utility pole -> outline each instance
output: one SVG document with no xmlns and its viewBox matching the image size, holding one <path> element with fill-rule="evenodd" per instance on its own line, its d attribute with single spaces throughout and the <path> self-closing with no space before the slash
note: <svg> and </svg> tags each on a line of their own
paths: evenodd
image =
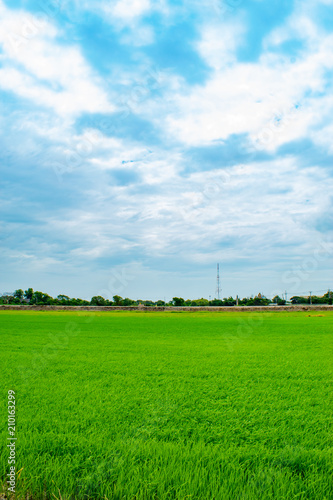
<svg viewBox="0 0 333 500">
<path fill-rule="evenodd" d="M 285 291 L 285 300 L 287 303 L 287 291 Z"/>
<path fill-rule="evenodd" d="M 312 295 L 311 297 L 312 292 L 310 290 L 309 294 L 310 292 L 310 298 L 309 296 L 310 300 L 310 306 L 312 303 Z"/>
<path fill-rule="evenodd" d="M 239 304 L 239 299 L 237 294 L 236 296 L 236 306 L 240 305 Z"/>
</svg>

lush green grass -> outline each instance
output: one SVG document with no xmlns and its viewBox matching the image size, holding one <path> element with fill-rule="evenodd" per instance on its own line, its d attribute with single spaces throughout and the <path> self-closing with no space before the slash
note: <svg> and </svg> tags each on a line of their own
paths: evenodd
<svg viewBox="0 0 333 500">
<path fill-rule="evenodd" d="M 333 499 L 332 470 L 332 379 L 333 313 L 291 313 L 116 313 L 20 312 L 2 311 L 0 317 L 2 411 L 3 419 L 1 473 L 4 480 L 7 471 L 6 427 L 6 398 L 8 389 L 15 389 L 17 400 L 17 470 L 23 469 L 17 482 L 17 492 L 33 492 L 33 498 L 61 498 L 132 499 L 231 499 L 257 500 L 274 499 Z"/>
</svg>

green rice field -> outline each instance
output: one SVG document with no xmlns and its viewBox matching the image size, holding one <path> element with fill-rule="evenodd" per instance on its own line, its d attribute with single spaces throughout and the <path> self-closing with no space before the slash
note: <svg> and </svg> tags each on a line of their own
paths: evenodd
<svg viewBox="0 0 333 500">
<path fill-rule="evenodd" d="M 228 500 L 305 499 L 328 500 L 333 498 L 332 372 L 333 360 L 333 312 L 183 312 L 60 312 L 0 311 L 1 399 L 1 484 L 5 496 L 8 461 L 7 399 L 9 390 L 14 390 L 16 399 L 16 499 L 45 500 L 51 499 L 184 500 Z"/>
</svg>

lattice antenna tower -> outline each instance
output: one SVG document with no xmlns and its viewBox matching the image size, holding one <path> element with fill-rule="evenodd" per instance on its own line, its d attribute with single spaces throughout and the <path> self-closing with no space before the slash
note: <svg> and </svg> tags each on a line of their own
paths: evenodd
<svg viewBox="0 0 333 500">
<path fill-rule="evenodd" d="M 220 300 L 221 290 L 222 292 L 220 285 L 220 277 L 219 264 L 217 264 L 217 286 L 216 291 L 217 295 L 217 299 Z"/>
</svg>

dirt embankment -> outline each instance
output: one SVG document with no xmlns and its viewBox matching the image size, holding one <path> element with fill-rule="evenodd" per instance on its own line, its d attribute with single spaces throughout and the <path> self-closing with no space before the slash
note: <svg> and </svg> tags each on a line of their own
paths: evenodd
<svg viewBox="0 0 333 500">
<path fill-rule="evenodd" d="M 250 306 L 216 307 L 212 306 L 202 307 L 180 307 L 148 306 L 77 306 L 41 305 L 0 305 L 0 311 L 5 310 L 14 310 L 21 311 L 25 310 L 38 311 L 105 311 L 109 312 L 116 311 L 131 311 L 154 312 L 158 311 L 173 312 L 196 312 L 200 311 L 221 312 L 247 312 L 251 311 L 262 312 L 295 311 L 324 311 L 333 310 L 333 305 L 303 305 L 271 306 Z"/>
</svg>

